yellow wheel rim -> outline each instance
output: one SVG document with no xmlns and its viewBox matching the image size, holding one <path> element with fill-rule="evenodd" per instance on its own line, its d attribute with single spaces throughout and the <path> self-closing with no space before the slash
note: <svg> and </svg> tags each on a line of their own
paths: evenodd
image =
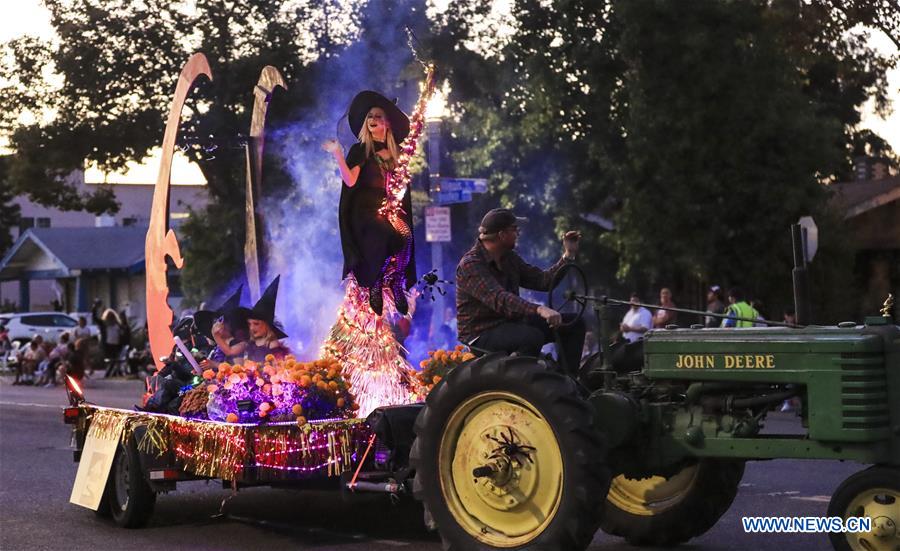
<svg viewBox="0 0 900 551">
<path fill-rule="evenodd" d="M 900 494 L 896 490 L 881 488 L 873 488 L 858 495 L 850 504 L 845 512 L 844 519 L 851 517 L 867 517 L 871 519 L 871 531 L 864 533 L 849 533 L 845 534 L 851 549 L 855 551 L 895 551 L 900 548 Z"/>
<path fill-rule="evenodd" d="M 643 516 L 655 516 L 673 507 L 682 501 L 695 482 L 699 470 L 697 464 L 686 468 L 669 478 L 658 476 L 637 480 L 620 475 L 613 479 L 607 499 L 612 504 L 619 509 L 631 514 Z"/>
<path fill-rule="evenodd" d="M 563 461 L 556 436 L 548 422 L 532 404 L 517 395 L 506 392 L 488 392 L 472 396 L 453 411 L 442 434 L 439 451 L 440 481 L 442 492 L 451 513 L 459 525 L 472 537 L 490 546 L 502 548 L 524 545 L 540 535 L 556 515 L 562 497 L 564 474 Z M 493 468 L 493 474 L 476 477 L 473 471 L 488 466 Z M 513 441 L 519 450 L 502 447 L 505 441 Z"/>
</svg>

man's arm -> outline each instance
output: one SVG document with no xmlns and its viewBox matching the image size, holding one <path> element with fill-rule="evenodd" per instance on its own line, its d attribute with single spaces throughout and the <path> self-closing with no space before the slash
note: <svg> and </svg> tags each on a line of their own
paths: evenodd
<svg viewBox="0 0 900 551">
<path fill-rule="evenodd" d="M 537 313 L 538 306 L 503 288 L 490 273 L 486 265 L 475 262 L 470 262 L 459 266 L 457 273 L 457 287 L 483 303 L 494 311 L 507 318 L 514 318 Z"/>
<path fill-rule="evenodd" d="M 521 286 L 529 289 L 541 291 L 549 291 L 553 280 L 556 274 L 567 262 L 574 261 L 578 251 L 581 233 L 577 231 L 571 230 L 565 233 L 562 238 L 563 248 L 563 255 L 558 262 L 546 270 L 542 270 L 525 262 L 522 258 L 514 254 L 513 260 L 519 265 L 517 267 L 520 273 L 520 282 Z"/>
<path fill-rule="evenodd" d="M 564 255 L 552 266 L 546 270 L 543 270 L 526 262 L 516 254 L 513 258 L 517 265 L 520 275 L 520 285 L 525 288 L 538 291 L 549 291 L 554 277 L 559 270 L 568 262 Z"/>
</svg>

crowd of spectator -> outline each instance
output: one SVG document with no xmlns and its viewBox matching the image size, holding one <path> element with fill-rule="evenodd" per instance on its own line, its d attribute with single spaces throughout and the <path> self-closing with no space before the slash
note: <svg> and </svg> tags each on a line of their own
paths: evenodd
<svg viewBox="0 0 900 551">
<path fill-rule="evenodd" d="M 11 342 L 7 328 L 0 324 L 0 367 L 3 371 L 14 370 L 15 377 L 12 384 L 52 387 L 61 383 L 67 375 L 79 380 L 92 377 L 96 370 L 102 370 L 103 376 L 110 377 L 120 375 L 137 376 L 139 371 L 150 363 L 146 331 L 134 332 L 124 311 L 120 313 L 110 308 L 103 310 L 101 302 L 95 301 L 91 317 L 99 332 L 99 336 L 92 335 L 86 316 L 79 316 L 76 326 L 59 335 L 57 343 L 47 340 L 42 335 L 37 335 L 23 345 Z"/>
</svg>

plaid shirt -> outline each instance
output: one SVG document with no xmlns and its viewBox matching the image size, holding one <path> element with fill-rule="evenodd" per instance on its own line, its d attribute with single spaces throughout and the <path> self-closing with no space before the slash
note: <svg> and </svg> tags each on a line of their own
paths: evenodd
<svg viewBox="0 0 900 551">
<path fill-rule="evenodd" d="M 543 270 L 527 263 L 514 250 L 505 254 L 498 265 L 492 258 L 479 240 L 461 259 L 456 271 L 458 336 L 461 341 L 468 342 L 486 331 L 507 321 L 519 320 L 537 312 L 538 305 L 521 298 L 518 293 L 520 287 L 533 290 L 548 291 L 555 273 L 568 261 L 563 257 L 549 269 Z"/>
</svg>

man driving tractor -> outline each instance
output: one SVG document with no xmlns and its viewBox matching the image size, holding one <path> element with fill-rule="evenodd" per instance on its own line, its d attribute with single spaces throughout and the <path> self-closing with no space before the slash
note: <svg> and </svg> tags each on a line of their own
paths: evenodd
<svg viewBox="0 0 900 551">
<path fill-rule="evenodd" d="M 458 336 L 461 341 L 478 349 L 494 352 L 501 351 L 537 357 L 544 344 L 555 341 L 554 329 L 558 332 L 562 350 L 557 350 L 557 355 L 564 360 L 566 369 L 574 373 L 578 368 L 585 335 L 584 323 L 580 318 L 569 325 L 577 316 L 573 314 L 562 314 L 548 307 L 530 302 L 519 296 L 519 287 L 540 291 L 549 291 L 555 275 L 567 263 L 575 260 L 581 235 L 578 231 L 568 231 L 563 237 L 564 252 L 561 258 L 550 268 L 543 270 L 526 262 L 514 251 L 521 225 L 527 222 L 527 218 L 517 217 L 510 209 L 493 209 L 485 215 L 479 227 L 479 234 L 475 244 L 460 260 L 456 271 L 457 297 Z"/>
</svg>

